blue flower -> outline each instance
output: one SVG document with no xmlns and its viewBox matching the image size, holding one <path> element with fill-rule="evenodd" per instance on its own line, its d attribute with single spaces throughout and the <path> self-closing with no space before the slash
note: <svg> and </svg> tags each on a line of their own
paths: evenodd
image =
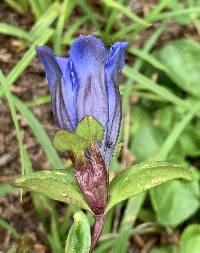
<svg viewBox="0 0 200 253">
<path fill-rule="evenodd" d="M 87 115 L 92 116 L 101 123 L 105 130 L 104 140 L 101 145 L 102 151 L 107 168 L 108 167 L 115 147 L 119 132 L 121 117 L 121 100 L 119 92 L 119 75 L 125 63 L 124 57 L 124 53 L 128 43 L 126 42 L 118 42 L 113 45 L 108 53 L 101 40 L 91 35 L 87 36 L 81 36 L 74 41 L 69 51 L 69 57 L 63 57 L 55 56 L 52 50 L 46 46 L 36 46 L 36 51 L 39 58 L 44 66 L 52 99 L 53 114 L 58 126 L 62 129 L 66 129 L 72 132 L 76 130 L 77 123 Z"/>
</svg>

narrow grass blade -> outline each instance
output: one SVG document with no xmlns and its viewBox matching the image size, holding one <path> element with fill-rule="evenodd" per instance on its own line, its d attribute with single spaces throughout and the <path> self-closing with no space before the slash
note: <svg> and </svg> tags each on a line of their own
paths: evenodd
<svg viewBox="0 0 200 253">
<path fill-rule="evenodd" d="M 186 102 L 171 92 L 166 88 L 156 83 L 152 80 L 146 77 L 134 69 L 127 66 L 126 66 L 123 71 L 124 74 L 132 80 L 137 82 L 139 83 L 141 88 L 152 92 L 166 99 L 172 103 L 188 111 L 192 111 L 192 109 L 190 105 Z"/>
<path fill-rule="evenodd" d="M 64 34 L 63 37 L 62 43 L 65 44 L 70 44 L 70 42 L 74 33 L 79 29 L 79 27 L 83 25 L 88 19 L 88 18 L 89 17 L 85 16 L 81 18 L 76 20 L 73 24 L 70 25 L 70 26 Z"/>
<path fill-rule="evenodd" d="M 53 34 L 53 31 L 49 29 L 46 29 L 42 34 L 40 38 L 36 40 L 28 51 L 24 54 L 22 58 L 15 67 L 14 67 L 6 78 L 5 81 L 6 88 L 7 87 L 11 86 L 18 78 L 28 66 L 35 56 L 36 55 L 35 50 L 35 45 L 45 44 L 50 38 Z M 4 95 L 3 94 L 3 87 L 0 87 L 0 96 Z"/>
<path fill-rule="evenodd" d="M 144 53 L 148 53 L 156 42 L 157 40 L 160 36 L 164 29 L 164 28 L 162 25 L 160 28 L 155 31 L 147 42 L 142 49 Z M 125 89 L 123 97 L 123 112 L 127 105 L 127 104 L 129 100 L 128 98 L 131 93 L 131 92 L 133 81 L 132 79 L 128 79 L 125 85 Z M 137 59 L 134 65 L 134 70 L 135 68 L 138 72 L 142 66 L 143 60 L 141 59 Z"/>
<path fill-rule="evenodd" d="M 143 26 L 139 25 L 141 24 L 133 23 L 129 24 L 131 25 L 127 25 L 125 26 L 114 34 L 113 37 L 113 39 L 117 40 L 119 38 L 124 37 L 128 34 L 132 32 L 136 35 L 143 29 Z M 155 6 L 155 8 L 143 19 L 147 22 L 149 22 L 153 23 L 156 19 L 158 15 L 168 4 L 171 0 L 161 0 L 160 3 Z M 133 34 L 129 34 L 132 36 L 133 38 Z M 162 23 L 161 25 L 163 25 Z"/>
<path fill-rule="evenodd" d="M 48 156 L 49 160 L 55 169 L 63 169 L 63 165 L 56 151 L 53 147 L 51 142 L 48 136 L 41 125 L 39 121 L 29 109 L 25 106 L 23 102 L 18 99 L 17 97 L 13 97 L 15 105 L 17 108 L 25 118 L 27 122 L 31 128 L 36 137 L 38 141 L 41 145 L 47 156 Z"/>
<path fill-rule="evenodd" d="M 13 191 L 13 187 L 9 184 L 5 183 L 5 184 L 0 185 L 0 197 L 2 197 L 6 195 L 7 194 L 11 193 Z"/>
<path fill-rule="evenodd" d="M 25 10 L 23 7 L 23 6 L 16 2 L 16 0 L 5 0 L 5 2 L 18 12 L 22 14 L 24 14 Z"/>
<path fill-rule="evenodd" d="M 133 21 L 138 24 L 142 25 L 142 26 L 146 27 L 152 24 L 150 24 L 150 23 L 141 18 L 135 14 L 128 8 L 122 5 L 118 2 L 111 0 L 103 0 L 104 3 L 108 6 L 112 8 L 114 8 L 118 10 L 122 13 L 128 17 Z"/>
<path fill-rule="evenodd" d="M 131 95 L 132 93 L 133 80 L 130 77 L 125 84 L 124 87 L 124 92 L 122 102 L 122 112 L 123 110 L 123 113 L 128 106 L 130 93 Z M 164 26 L 159 26 L 161 27 L 155 30 L 155 31 L 147 42 L 144 46 L 142 50 L 144 53 L 148 53 L 156 42 L 159 37 L 164 29 Z M 142 66 L 143 60 L 141 59 L 137 59 L 133 66 L 135 70 L 139 70 Z M 123 132 L 126 131 L 125 127 L 128 127 L 127 125 L 125 126 L 123 124 L 120 133 L 120 138 L 119 138 L 120 140 Z"/>
<path fill-rule="evenodd" d="M 35 211 L 41 224 L 45 230 L 46 236 L 51 246 L 52 252 L 60 252 L 65 251 L 63 250 L 61 242 L 58 229 L 58 216 L 55 207 L 51 201 L 47 198 L 39 194 L 35 193 L 32 192 L 32 199 Z M 31 162 L 28 154 L 25 148 L 24 150 L 25 170 L 25 175 L 30 175 L 33 171 Z M 49 212 L 51 219 L 50 226 L 50 230 L 49 228 L 47 218 L 44 213 L 42 208 L 40 207 L 42 207 L 49 211 Z"/>
<path fill-rule="evenodd" d="M 145 20 L 149 20 L 147 21 L 152 22 L 155 20 L 156 20 L 156 19 L 159 14 L 164 8 L 168 6 L 168 4 L 172 1 L 170 0 L 161 0 L 150 13 L 146 16 Z"/>
<path fill-rule="evenodd" d="M 185 9 L 175 11 L 167 12 L 163 13 L 158 15 L 156 19 L 157 21 L 168 19 L 182 15 L 192 14 L 196 14 L 196 17 L 200 15 L 200 7 L 198 6 L 194 7 L 193 7 Z"/>
<path fill-rule="evenodd" d="M 0 23 L 0 34 L 2 34 L 16 37 L 22 39 L 29 41 L 33 41 L 32 40 L 30 36 L 29 33 L 22 29 L 16 26 L 7 24 L 5 23 Z"/>
<path fill-rule="evenodd" d="M 182 119 L 180 122 L 178 122 L 172 130 L 162 146 L 159 151 L 156 157 L 156 160 L 162 161 L 166 159 L 168 155 L 177 141 L 181 134 L 187 126 L 191 121 L 197 112 L 199 112 L 200 108 L 200 103 L 197 103 L 196 107 L 195 105 L 192 112 L 186 113 L 186 114 Z"/>
<path fill-rule="evenodd" d="M 91 7 L 88 3 L 88 1 L 84 0 L 79 0 L 78 3 L 83 11 L 88 17 L 91 21 L 93 25 L 96 29 L 98 31 L 100 31 L 100 25 L 98 21 L 94 12 Z"/>
<path fill-rule="evenodd" d="M 9 107 L 11 114 L 12 118 L 16 131 L 17 138 L 19 147 L 20 159 L 21 160 L 22 174 L 24 173 L 24 167 L 23 150 L 23 144 L 22 137 L 19 124 L 17 117 L 16 109 L 14 103 L 12 95 L 8 87 L 7 85 L 6 87 L 6 79 L 3 74 L 1 70 L 0 71 L 0 81 L 1 85 L 0 87 L 3 87 L 3 89 L 5 93 L 5 95 L 8 101 Z"/>
<path fill-rule="evenodd" d="M 118 10 L 114 8 L 111 10 L 111 14 L 110 14 L 108 19 L 106 23 L 105 32 L 107 36 L 109 35 L 112 29 L 113 25 L 113 24 L 116 20 L 118 11 L 116 11 Z M 124 0 L 119 0 L 118 2 L 122 5 L 124 4 Z"/>
<path fill-rule="evenodd" d="M 130 48 L 128 51 L 132 54 L 138 57 L 147 62 L 156 68 L 162 71 L 166 72 L 168 71 L 166 67 L 154 57 L 151 55 L 147 53 L 142 50 L 135 48 Z"/>
<path fill-rule="evenodd" d="M 30 33 L 34 38 L 38 38 L 39 36 L 45 32 L 46 32 L 46 28 L 50 27 L 52 23 L 53 23 L 60 13 L 61 9 L 61 5 L 57 1 L 50 5 L 50 6 L 43 14 L 33 26 L 31 29 Z"/>
<path fill-rule="evenodd" d="M 36 20 L 37 20 L 41 17 L 42 13 L 42 11 L 38 2 L 38 0 L 29 0 L 29 2 L 31 6 L 32 13 L 34 14 Z"/>
<path fill-rule="evenodd" d="M 35 0 L 40 3 L 39 4 L 43 13 L 44 13 L 47 8 L 48 10 L 48 8 L 52 3 L 54 0 Z"/>
<path fill-rule="evenodd" d="M 132 228 L 133 227 L 139 212 L 143 204 L 146 195 L 145 191 L 144 193 L 141 193 L 128 200 L 121 224 L 120 225 L 119 233 L 116 238 L 115 241 L 113 248 L 113 252 L 116 253 L 126 253 L 127 251 L 129 237 L 131 232 Z"/>
<path fill-rule="evenodd" d="M 51 96 L 49 95 L 43 95 L 45 96 L 40 96 L 30 101 L 26 102 L 25 101 L 25 105 L 29 108 L 30 108 L 42 105 L 50 102 L 51 100 Z"/>
<path fill-rule="evenodd" d="M 54 36 L 54 52 L 59 55 L 61 54 L 62 44 L 62 35 L 65 23 L 71 14 L 73 10 L 77 3 L 75 0 L 70 0 L 72 1 L 67 0 L 64 0 L 63 4 L 62 2 L 61 10 L 57 23 Z"/>
<path fill-rule="evenodd" d="M 5 253 L 16 253 L 15 247 L 9 247 L 8 251 Z"/>
<path fill-rule="evenodd" d="M 20 235 L 19 234 L 12 225 L 8 224 L 8 222 L 3 219 L 0 218 L 0 226 L 7 230 L 7 232 L 11 234 L 15 239 L 19 238 Z"/>
<path fill-rule="evenodd" d="M 54 252 L 62 252 L 64 251 L 64 247 L 63 247 L 59 233 L 58 226 L 59 226 L 58 221 L 58 219 L 57 214 L 52 214 L 51 212 L 51 236 L 52 240 L 51 241 L 51 245 L 53 246 Z M 53 208 L 55 208 L 54 206 Z"/>
</svg>

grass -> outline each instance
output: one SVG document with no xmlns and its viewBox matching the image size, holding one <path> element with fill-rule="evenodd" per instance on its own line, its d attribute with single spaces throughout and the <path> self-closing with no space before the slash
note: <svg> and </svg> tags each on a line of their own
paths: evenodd
<svg viewBox="0 0 200 253">
<path fill-rule="evenodd" d="M 180 81 L 178 70 L 182 69 L 183 65 L 194 66 L 193 71 L 187 75 L 200 77 L 200 65 L 195 63 L 200 54 L 191 55 L 190 60 L 181 62 L 174 71 L 175 79 L 171 75 L 172 70 L 167 58 L 163 60 L 159 57 L 160 51 L 172 42 L 175 38 L 161 39 L 162 35 L 169 34 L 169 28 L 176 23 L 177 29 L 183 32 L 176 39 L 184 37 L 190 40 L 199 40 L 199 24 L 200 8 L 197 1 L 180 1 L 162 0 L 147 11 L 145 15 L 141 15 L 124 0 L 99 1 L 97 5 L 85 0 L 75 1 L 62 0 L 58 1 L 48 0 L 39 1 L 31 0 L 5 0 L 5 4 L 15 12 L 19 12 L 22 19 L 26 19 L 27 9 L 32 15 L 32 26 L 26 30 L 16 24 L 12 25 L 3 21 L 0 24 L 0 34 L 6 38 L 18 40 L 22 45 L 23 54 L 21 58 L 7 75 L 0 71 L 0 99 L 6 99 L 16 133 L 19 150 L 22 173 L 29 173 L 32 169 L 31 162 L 23 140 L 23 128 L 19 121 L 19 114 L 24 118 L 38 143 L 50 162 L 54 170 L 66 167 L 53 147 L 50 139 L 44 129 L 43 124 L 32 112 L 34 108 L 50 104 L 50 98 L 49 93 L 26 101 L 18 97 L 12 89 L 22 75 L 28 75 L 25 71 L 36 57 L 34 47 L 36 45 L 49 44 L 57 54 L 62 55 L 72 42 L 75 37 L 80 34 L 94 34 L 103 39 L 108 44 L 118 41 L 129 41 L 129 46 L 127 56 L 127 64 L 123 71 L 122 84 L 120 88 L 122 95 L 123 114 L 120 141 L 125 144 L 120 157 L 115 157 L 111 166 L 111 174 L 131 166 L 126 161 L 134 157 L 135 162 L 147 160 L 166 160 L 190 163 L 198 169 L 199 164 L 200 136 L 199 132 L 200 114 L 199 94 L 195 95 L 184 87 L 184 80 Z M 133 198 L 113 210 L 107 218 L 104 232 L 95 253 L 118 252 L 123 253 L 128 252 L 128 247 L 137 243 L 129 241 L 131 235 L 140 236 L 141 231 L 133 228 L 137 221 L 144 227 L 152 221 L 152 228 L 159 227 L 156 231 L 159 237 L 163 232 L 167 232 L 170 225 L 172 235 L 179 230 L 180 236 L 191 222 L 198 223 L 198 214 L 195 208 L 192 214 L 181 220 L 177 227 L 173 226 L 165 212 L 154 206 L 155 200 L 150 196 L 155 196 L 155 192 L 150 194 L 146 193 Z M 32 194 L 33 205 L 39 221 L 46 234 L 46 239 L 52 253 L 64 253 L 64 245 L 67 232 L 70 226 L 75 209 L 71 206 L 66 207 L 66 213 L 60 218 L 55 207 L 55 203 L 40 196 Z M 22 236 L 8 221 L 1 219 L 0 224 L 15 241 Z M 173 194 L 168 193 L 167 197 L 163 192 L 163 197 L 169 202 L 168 207 L 171 211 L 178 209 L 178 202 L 173 201 Z M 0 196 L 12 193 L 13 189 L 8 183 L 0 187 Z M 152 253 L 159 252 L 163 253 L 175 251 L 166 251 L 165 244 L 161 249 L 159 245 L 154 246 L 161 251 L 148 251 Z M 191 194 L 195 180 L 184 187 Z M 177 189 L 178 199 L 184 194 L 184 190 Z M 145 233 L 155 236 L 153 231 L 146 229 Z M 65 225 L 60 225 L 59 219 L 63 220 Z M 50 221 L 45 213 L 49 213 Z M 176 217 L 177 211 L 172 214 Z M 192 34 L 189 32 L 192 26 Z M 158 189 L 162 194 L 162 188 Z M 187 197 L 183 200 L 187 203 Z M 173 62 L 177 61 L 174 57 Z M 185 29 L 188 33 L 184 33 Z M 185 208 L 185 212 L 189 211 Z"/>
</svg>

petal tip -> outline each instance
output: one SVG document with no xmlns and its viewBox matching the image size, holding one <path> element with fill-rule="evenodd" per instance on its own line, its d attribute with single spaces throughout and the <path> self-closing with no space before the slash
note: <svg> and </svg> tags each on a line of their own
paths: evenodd
<svg viewBox="0 0 200 253">
<path fill-rule="evenodd" d="M 45 45 L 41 46 L 42 45 L 35 45 L 35 50 L 37 54 L 37 55 L 41 55 L 46 54 L 54 55 L 53 51 L 52 50 L 52 49 Z"/>
</svg>

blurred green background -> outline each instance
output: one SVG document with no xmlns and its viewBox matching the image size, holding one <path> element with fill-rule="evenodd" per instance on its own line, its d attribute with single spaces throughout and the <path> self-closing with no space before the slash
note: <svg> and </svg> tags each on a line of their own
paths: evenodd
<svg viewBox="0 0 200 253">
<path fill-rule="evenodd" d="M 194 172 L 192 182 L 171 181 L 133 198 L 118 206 L 108 215 L 103 233 L 95 253 L 200 253 L 200 221 L 199 208 L 200 204 L 199 177 L 200 155 L 200 33 L 200 0 L 115 0 L 90 1 L 84 0 L 1 0 L 0 5 L 0 151 L 0 251 L 25 253 L 32 252 L 47 253 L 63 253 L 66 237 L 73 220 L 73 215 L 77 208 L 52 201 L 41 196 L 24 192 L 22 202 L 20 200 L 21 192 L 13 188 L 9 183 L 22 173 L 28 173 L 33 170 L 54 169 L 71 165 L 64 155 L 56 152 L 51 143 L 51 138 L 56 130 L 51 111 L 50 98 L 43 69 L 35 55 L 34 46 L 46 44 L 52 47 L 57 55 L 65 55 L 72 41 L 79 35 L 93 34 L 101 38 L 107 46 L 117 41 L 129 41 L 129 46 L 126 57 L 126 65 L 123 71 L 120 88 L 123 106 L 123 116 L 119 144 L 123 148 L 116 150 L 110 169 L 110 179 L 120 171 L 130 167 L 136 163 L 149 160 L 170 161 L 191 164 Z"/>
</svg>

